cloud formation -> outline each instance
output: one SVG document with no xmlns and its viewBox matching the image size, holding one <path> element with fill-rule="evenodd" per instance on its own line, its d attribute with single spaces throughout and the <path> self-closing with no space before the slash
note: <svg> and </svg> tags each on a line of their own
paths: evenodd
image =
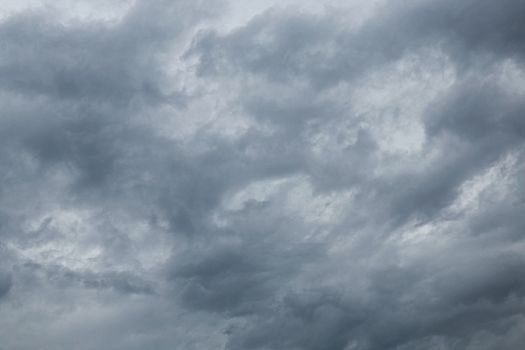
<svg viewBox="0 0 525 350">
<path fill-rule="evenodd" d="M 116 0 L 97 5 L 64 1 L 54 3 L 22 1 L 0 17 L 0 105 L 0 338 L 5 349 L 138 349 L 313 350 L 518 349 L 525 341 L 525 218 L 525 66 L 525 4 L 517 0 L 326 2 L 321 7 L 299 1 L 256 1 L 251 9 L 239 1 Z"/>
</svg>

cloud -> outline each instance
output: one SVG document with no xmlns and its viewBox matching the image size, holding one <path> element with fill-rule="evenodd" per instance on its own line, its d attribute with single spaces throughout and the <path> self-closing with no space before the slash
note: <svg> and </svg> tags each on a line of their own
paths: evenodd
<svg viewBox="0 0 525 350">
<path fill-rule="evenodd" d="M 291 0 L 281 7 L 264 0 L 249 10 L 255 16 L 239 19 L 240 5 L 234 2 L 156 1 L 112 2 L 94 15 L 92 7 L 76 20 L 63 18 L 67 2 L 6 15 L 0 21 L 0 105 L 0 264 L 0 336 L 9 349 L 236 349 L 338 349 L 342 350 L 483 349 L 515 348 L 523 342 L 525 282 L 519 273 L 523 270 L 524 136 L 523 5 L 518 1 L 380 1 L 367 8 L 359 1 L 310 7 Z"/>
<path fill-rule="evenodd" d="M 11 275 L 3 271 L 2 271 L 0 275 L 0 298 L 2 298 L 6 296 L 10 290 L 12 286 L 12 279 Z"/>
</svg>

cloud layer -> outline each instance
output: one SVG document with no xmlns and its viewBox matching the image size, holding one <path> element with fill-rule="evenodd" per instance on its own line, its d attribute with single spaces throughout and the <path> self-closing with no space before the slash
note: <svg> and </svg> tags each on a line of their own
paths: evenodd
<svg viewBox="0 0 525 350">
<path fill-rule="evenodd" d="M 518 349 L 525 341 L 525 84 L 525 3 L 515 0 L 327 2 L 322 5 L 298 1 L 255 1 L 252 8 L 238 1 L 112 1 L 96 6 L 89 2 L 10 3 L 0 22 L 0 264 L 0 338 L 4 349 L 91 349 L 360 350 L 468 349 L 473 350 Z"/>
</svg>

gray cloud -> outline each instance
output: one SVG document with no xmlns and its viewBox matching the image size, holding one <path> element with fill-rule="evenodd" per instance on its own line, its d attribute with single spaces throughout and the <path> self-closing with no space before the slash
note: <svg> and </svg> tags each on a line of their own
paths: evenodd
<svg viewBox="0 0 525 350">
<path fill-rule="evenodd" d="M 44 7 L 4 16 L 0 23 L 0 102 L 3 111 L 0 120 L 0 338 L 8 349 L 299 349 L 381 350 L 386 349 L 518 349 L 523 341 L 525 292 L 523 244 L 525 189 L 522 179 L 525 152 L 523 6 L 519 1 L 384 1 L 356 16 L 348 3 L 307 10 L 295 0 L 286 7 L 267 6 L 253 18 L 233 19 L 240 2 L 160 1 L 138 1 L 125 10 L 119 1 L 109 3 L 123 16 L 110 20 L 81 17 L 68 21 Z"/>
<path fill-rule="evenodd" d="M 0 298 L 1 298 L 7 295 L 12 286 L 12 278 L 10 274 L 5 272 L 6 271 L 2 271 L 1 273 L 0 271 Z"/>
</svg>

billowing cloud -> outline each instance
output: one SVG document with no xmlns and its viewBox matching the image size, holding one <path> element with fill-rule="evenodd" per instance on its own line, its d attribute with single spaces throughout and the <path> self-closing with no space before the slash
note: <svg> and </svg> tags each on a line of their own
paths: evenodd
<svg viewBox="0 0 525 350">
<path fill-rule="evenodd" d="M 263 0 L 249 6 L 239 1 L 155 1 L 64 2 L 10 2 L 0 20 L 0 105 L 0 336 L 4 349 L 142 349 L 309 350 L 518 349 L 525 340 L 524 213 L 525 197 L 525 50 L 524 5 L 519 1 L 328 1 L 323 3 Z"/>
</svg>

